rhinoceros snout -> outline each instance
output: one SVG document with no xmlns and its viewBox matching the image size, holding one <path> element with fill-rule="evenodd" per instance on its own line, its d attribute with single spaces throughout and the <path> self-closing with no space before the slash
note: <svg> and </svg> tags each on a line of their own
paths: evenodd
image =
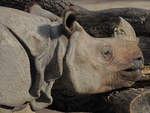
<svg viewBox="0 0 150 113">
<path fill-rule="evenodd" d="M 141 56 L 139 57 L 138 57 L 132 61 L 131 66 L 128 68 L 122 71 L 121 72 L 121 77 L 124 79 L 131 81 L 135 81 L 139 80 L 142 76 L 142 70 L 144 65 L 144 61 L 142 56 Z"/>
<path fill-rule="evenodd" d="M 139 57 L 135 59 L 132 64 L 132 68 L 135 69 L 142 69 L 143 67 L 144 61 L 143 57 Z"/>
</svg>

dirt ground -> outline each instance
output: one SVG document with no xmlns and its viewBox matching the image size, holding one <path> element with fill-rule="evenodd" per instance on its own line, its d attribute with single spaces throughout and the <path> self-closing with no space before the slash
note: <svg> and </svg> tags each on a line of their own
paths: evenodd
<svg viewBox="0 0 150 113">
<path fill-rule="evenodd" d="M 87 8 L 91 10 L 100 10 L 112 8 L 117 8 L 130 7 L 141 8 L 150 9 L 150 1 L 148 0 L 73 0 L 73 3 L 79 4 L 81 6 Z"/>
<path fill-rule="evenodd" d="M 117 8 L 130 7 L 141 8 L 150 9 L 150 1 L 148 0 L 72 0 L 73 2 L 74 3 L 86 8 L 87 8 L 91 10 L 100 10 L 112 8 Z M 38 112 L 36 113 L 60 113 L 60 112 L 45 110 L 43 110 Z M 27 113 L 33 113 L 35 112 L 27 111 Z"/>
</svg>

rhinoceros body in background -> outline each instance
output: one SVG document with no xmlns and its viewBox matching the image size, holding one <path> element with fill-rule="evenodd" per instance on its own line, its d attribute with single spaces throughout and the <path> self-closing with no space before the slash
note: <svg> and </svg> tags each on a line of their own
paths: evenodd
<svg viewBox="0 0 150 113">
<path fill-rule="evenodd" d="M 49 19 L 34 15 L 28 14 L 24 12 L 13 9 L 2 7 L 0 7 L 0 78 L 1 76 L 0 85 L 0 105 L 15 107 L 21 106 L 28 101 L 31 105 L 33 110 L 41 109 L 51 104 L 52 102 L 51 92 L 51 88 L 59 90 L 59 89 L 63 89 L 67 91 L 71 91 L 76 94 L 87 94 L 100 93 L 112 90 L 118 88 L 126 87 L 130 87 L 134 82 L 140 78 L 141 74 L 141 67 L 143 63 L 143 59 L 141 51 L 138 46 L 138 42 L 136 41 L 136 37 L 133 29 L 124 19 L 120 18 L 120 26 L 115 29 L 114 38 L 94 38 L 88 35 L 84 30 L 75 20 L 74 14 L 72 14 L 72 11 L 66 11 L 63 22 L 51 22 Z M 55 82 L 56 78 L 58 80 Z"/>
</svg>

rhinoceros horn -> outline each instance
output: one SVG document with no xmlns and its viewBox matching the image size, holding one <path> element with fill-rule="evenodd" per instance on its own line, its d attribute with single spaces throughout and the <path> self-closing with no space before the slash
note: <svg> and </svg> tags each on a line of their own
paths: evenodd
<svg viewBox="0 0 150 113">
<path fill-rule="evenodd" d="M 114 30 L 114 37 L 116 38 L 125 39 L 123 40 L 137 41 L 136 35 L 134 30 L 132 26 L 124 19 L 121 17 L 120 18 L 120 23 Z"/>
</svg>

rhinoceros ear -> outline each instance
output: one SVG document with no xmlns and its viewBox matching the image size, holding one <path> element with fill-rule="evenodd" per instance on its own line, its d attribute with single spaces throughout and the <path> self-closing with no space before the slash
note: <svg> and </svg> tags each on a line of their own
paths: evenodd
<svg viewBox="0 0 150 113">
<path fill-rule="evenodd" d="M 120 22 L 118 26 L 114 29 L 114 37 L 117 38 L 123 39 L 126 40 L 137 41 L 137 38 L 134 30 L 130 24 L 124 19 L 121 17 L 120 18 Z"/>
<path fill-rule="evenodd" d="M 76 15 L 78 14 L 77 11 L 76 11 L 72 9 L 68 9 L 70 10 L 65 10 L 63 14 L 63 22 L 64 26 L 68 33 L 69 31 L 69 34 L 72 34 L 73 32 L 79 30 L 77 31 L 81 30 L 80 31 L 83 29 L 78 23 L 76 20 Z"/>
</svg>

